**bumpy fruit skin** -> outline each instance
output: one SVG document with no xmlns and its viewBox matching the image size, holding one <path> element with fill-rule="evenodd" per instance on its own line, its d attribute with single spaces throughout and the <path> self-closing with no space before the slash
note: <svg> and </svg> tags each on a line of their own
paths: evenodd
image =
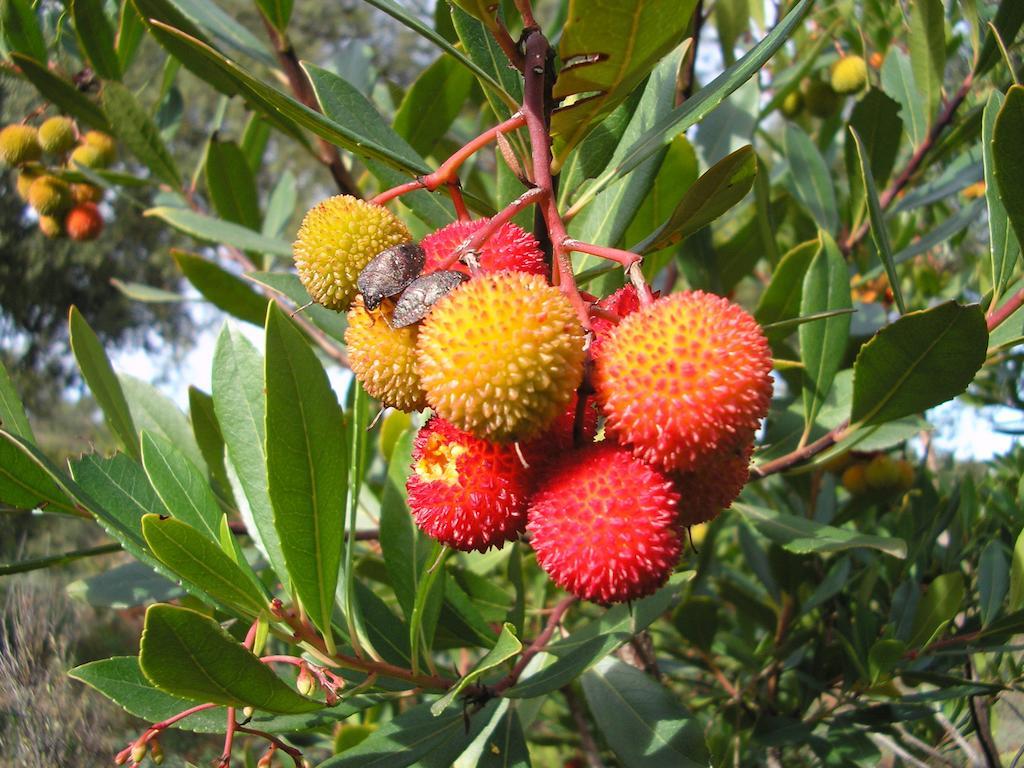
<svg viewBox="0 0 1024 768">
<path fill-rule="evenodd" d="M 65 228 L 68 235 L 73 241 L 88 241 L 96 239 L 102 231 L 104 226 L 104 221 L 97 206 L 92 203 L 83 203 L 76 206 L 69 211 L 65 220 Z"/>
<path fill-rule="evenodd" d="M 70 186 L 59 178 L 48 175 L 43 175 L 33 181 L 29 189 L 28 202 L 40 215 L 53 216 L 66 211 L 71 202 Z"/>
<path fill-rule="evenodd" d="M 42 152 L 39 142 L 37 130 L 31 126 L 15 124 L 4 127 L 0 132 L 0 163 L 6 166 L 13 167 L 38 160 Z"/>
<path fill-rule="evenodd" d="M 60 218 L 51 216 L 40 216 L 38 224 L 40 231 L 45 237 L 53 239 L 58 238 L 64 233 L 64 228 L 63 223 Z"/>
<path fill-rule="evenodd" d="M 637 456 L 668 472 L 684 472 L 695 468 L 704 456 L 733 447 L 746 434 L 753 432 L 767 413 L 772 392 L 771 350 L 757 322 L 742 308 L 721 297 L 694 290 L 664 297 L 623 319 L 607 339 L 595 364 L 595 388 L 605 416 L 607 433 L 632 447 Z"/>
<path fill-rule="evenodd" d="M 868 75 L 866 62 L 861 56 L 851 55 L 842 58 L 835 63 L 831 71 L 831 87 L 837 93 L 843 95 L 853 94 L 862 90 L 867 85 Z"/>
<path fill-rule="evenodd" d="M 55 155 L 63 155 L 74 147 L 76 142 L 74 122 L 66 117 L 57 116 L 48 119 L 39 126 L 38 137 L 40 145 L 45 152 Z"/>
<path fill-rule="evenodd" d="M 722 511 L 729 508 L 739 495 L 749 478 L 749 467 L 754 445 L 752 435 L 738 443 L 735 447 L 719 451 L 705 457 L 691 470 L 677 476 L 676 481 L 681 500 L 679 518 L 682 525 L 692 526 L 711 521 Z"/>
<path fill-rule="evenodd" d="M 874 490 L 880 490 L 891 489 L 899 483 L 900 477 L 900 470 L 895 461 L 888 455 L 883 453 L 875 456 L 868 463 L 865 470 L 865 478 L 868 487 Z"/>
<path fill-rule="evenodd" d="M 633 600 L 652 593 L 665 583 L 680 558 L 682 542 L 676 516 L 679 497 L 667 477 L 609 440 L 563 456 L 544 473 L 530 502 L 527 527 L 539 564 L 555 583 L 581 598 L 604 604 Z"/>
<path fill-rule="evenodd" d="M 435 304 L 422 326 L 418 342 L 419 371 L 430 407 L 459 428 L 485 439 L 504 442 L 532 439 L 546 429 L 564 410 L 583 378 L 584 332 L 569 301 L 558 289 L 548 285 L 542 277 L 518 272 L 501 272 L 479 276 L 464 283 Z"/>
<path fill-rule="evenodd" d="M 800 115 L 804 108 L 804 97 L 799 91 L 795 90 L 788 93 L 781 103 L 780 109 L 783 115 L 788 118 L 794 118 Z"/>
<path fill-rule="evenodd" d="M 902 491 L 907 491 L 913 488 L 915 480 L 915 473 L 913 465 L 905 459 L 899 459 L 896 463 L 898 474 L 898 488 Z"/>
<path fill-rule="evenodd" d="M 76 204 L 87 203 L 97 203 L 101 201 L 103 197 L 103 189 L 92 184 L 86 183 L 71 183 L 71 192 L 73 200 Z"/>
<path fill-rule="evenodd" d="M 854 495 L 863 495 L 868 489 L 865 470 L 866 465 L 863 463 L 855 463 L 846 468 L 842 475 L 841 480 L 842 484 L 847 491 Z"/>
<path fill-rule="evenodd" d="M 829 83 L 813 78 L 806 83 L 803 92 L 805 106 L 810 114 L 819 118 L 827 118 L 832 116 L 838 109 L 840 105 L 840 99 Z"/>
<path fill-rule="evenodd" d="M 407 227 L 388 209 L 348 195 L 338 195 L 325 200 L 306 213 L 293 246 L 293 253 L 299 277 L 314 301 L 337 311 L 347 311 L 356 294 L 359 272 L 382 250 L 413 239 Z"/>
<path fill-rule="evenodd" d="M 92 169 L 101 169 L 107 167 L 109 164 L 105 159 L 102 151 L 94 146 L 83 144 L 74 149 L 69 156 L 68 167 L 73 168 L 77 165 Z"/>
<path fill-rule="evenodd" d="M 26 203 L 29 201 L 29 191 L 33 182 L 46 172 L 38 165 L 26 165 L 19 170 L 16 181 L 16 190 L 19 197 Z"/>
<path fill-rule="evenodd" d="M 542 275 L 548 271 L 543 254 L 534 236 L 510 221 L 499 227 L 496 231 L 478 251 L 479 265 L 482 271 L 487 273 L 510 270 Z M 457 247 L 486 224 L 488 219 L 482 218 L 470 221 L 456 221 L 424 237 L 420 244 L 426 254 L 425 273 L 441 269 L 457 270 L 470 275 L 469 267 L 459 262 L 446 266 Z"/>
<path fill-rule="evenodd" d="M 532 483 L 530 471 L 522 464 L 513 446 L 499 444 L 476 438 L 438 417 L 432 417 L 419 431 L 414 442 L 412 471 L 407 482 L 409 506 L 416 523 L 424 532 L 446 545 L 464 551 L 485 551 L 491 547 L 501 547 L 521 534 L 525 526 L 527 505 Z"/>
<path fill-rule="evenodd" d="M 354 374 L 369 394 L 383 403 L 403 411 L 421 410 L 426 404 L 425 397 L 416 368 L 417 363 L 416 350 L 418 326 L 414 325 L 396 329 L 390 325 L 390 315 L 395 303 L 387 298 L 375 311 L 366 310 L 361 294 L 357 296 L 348 314 L 348 324 L 345 334 L 350 366 Z"/>
<path fill-rule="evenodd" d="M 574 433 L 578 407 L 578 395 L 574 393 L 568 405 L 542 434 L 530 441 L 521 445 L 522 454 L 531 469 L 540 470 L 565 453 L 574 449 Z M 581 438 L 581 445 L 593 442 L 597 431 L 598 411 L 595 400 L 588 398 L 582 411 Z"/>
<path fill-rule="evenodd" d="M 116 143 L 113 137 L 101 131 L 92 130 L 85 133 L 82 137 L 81 142 L 83 145 L 92 147 L 98 152 L 102 165 L 105 166 L 112 164 L 116 158 Z"/>
</svg>

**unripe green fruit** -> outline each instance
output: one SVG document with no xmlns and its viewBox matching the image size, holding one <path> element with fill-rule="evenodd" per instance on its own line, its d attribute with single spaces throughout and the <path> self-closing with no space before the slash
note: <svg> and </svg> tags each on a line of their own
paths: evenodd
<svg viewBox="0 0 1024 768">
<path fill-rule="evenodd" d="M 809 113 L 820 118 L 827 118 L 832 116 L 840 106 L 840 99 L 830 84 L 813 78 L 806 83 L 803 92 L 804 102 Z"/>
<path fill-rule="evenodd" d="M 29 201 L 29 191 L 32 183 L 44 173 L 43 169 L 37 165 L 29 165 L 21 167 L 16 180 L 16 188 L 18 196 L 26 203 Z"/>
<path fill-rule="evenodd" d="M 68 208 L 71 202 L 71 194 L 69 185 L 59 178 L 45 174 L 34 181 L 29 190 L 29 204 L 42 216 L 55 216 Z"/>
<path fill-rule="evenodd" d="M 104 168 L 109 164 L 105 159 L 101 150 L 91 145 L 83 144 L 74 149 L 70 156 L 68 166 L 73 168 L 77 165 L 92 169 Z"/>
<path fill-rule="evenodd" d="M 51 216 L 40 216 L 38 224 L 41 233 L 48 238 L 55 239 L 63 235 L 63 223 L 59 217 Z"/>
<path fill-rule="evenodd" d="M 886 454 L 878 454 L 868 464 L 865 471 L 865 477 L 868 487 L 877 490 L 890 489 L 896 486 L 900 480 L 900 470 L 895 461 Z"/>
<path fill-rule="evenodd" d="M 868 75 L 866 62 L 862 57 L 854 55 L 842 58 L 834 64 L 831 73 L 831 86 L 836 93 L 846 95 L 856 93 L 862 90 L 867 83 Z"/>
<path fill-rule="evenodd" d="M 55 155 L 62 155 L 71 150 L 75 145 L 75 129 L 73 121 L 66 117 L 58 116 L 47 119 L 41 124 L 38 134 L 40 145 L 45 152 Z"/>
<path fill-rule="evenodd" d="M 116 144 L 114 139 L 109 135 L 100 131 L 92 130 L 83 135 L 82 140 L 82 145 L 94 147 L 99 152 L 104 165 L 110 165 L 116 158 Z"/>
<path fill-rule="evenodd" d="M 797 89 L 788 93 L 783 100 L 780 107 L 782 114 L 788 118 L 794 118 L 800 115 L 804 108 L 804 100 L 803 96 Z"/>
<path fill-rule="evenodd" d="M 37 130 L 31 126 L 15 124 L 6 126 L 0 133 L 0 163 L 11 167 L 38 160 L 42 152 L 39 142 Z"/>
</svg>

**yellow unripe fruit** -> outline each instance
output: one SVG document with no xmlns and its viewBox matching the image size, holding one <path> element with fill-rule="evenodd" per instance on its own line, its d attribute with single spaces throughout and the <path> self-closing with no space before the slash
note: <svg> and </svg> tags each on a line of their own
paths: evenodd
<svg viewBox="0 0 1024 768">
<path fill-rule="evenodd" d="M 38 226 L 43 235 L 52 239 L 59 238 L 63 233 L 63 223 L 59 217 L 49 216 L 39 216 Z"/>
<path fill-rule="evenodd" d="M 106 161 L 101 150 L 90 145 L 82 144 L 74 149 L 70 156 L 68 164 L 72 169 L 77 165 L 92 169 L 104 168 L 110 163 Z"/>
<path fill-rule="evenodd" d="M 838 109 L 840 105 L 840 99 L 830 84 L 813 78 L 805 84 L 803 91 L 804 102 L 809 113 L 820 118 L 827 118 L 832 116 Z"/>
<path fill-rule="evenodd" d="M 915 478 L 915 473 L 913 465 L 905 459 L 901 459 L 896 462 L 897 471 L 899 475 L 898 486 L 903 492 L 909 490 L 914 486 Z"/>
<path fill-rule="evenodd" d="M 53 216 L 66 210 L 71 203 L 71 194 L 69 185 L 59 178 L 49 175 L 44 175 L 34 180 L 29 189 L 29 204 L 42 216 Z"/>
<path fill-rule="evenodd" d="M 29 191 L 33 182 L 45 173 L 42 167 L 37 165 L 28 165 L 22 167 L 19 172 L 16 181 L 16 190 L 18 195 L 23 201 L 28 202 L 29 198 Z"/>
<path fill-rule="evenodd" d="M 823 469 L 833 473 L 839 475 L 852 463 L 853 458 L 849 452 L 844 452 L 832 458 L 823 465 Z"/>
<path fill-rule="evenodd" d="M 795 118 L 803 111 L 804 105 L 804 99 L 802 94 L 798 90 L 794 90 L 786 95 L 781 104 L 780 109 L 783 115 L 789 118 Z"/>
<path fill-rule="evenodd" d="M 0 163 L 11 167 L 38 160 L 42 152 L 39 142 L 37 131 L 34 127 L 20 124 L 16 124 L 7 126 L 0 131 Z"/>
<path fill-rule="evenodd" d="M 499 442 L 526 440 L 540 434 L 563 412 L 583 378 L 584 331 L 568 298 L 538 275 L 510 271 L 479 275 L 462 284 L 435 304 L 419 332 L 419 370 L 429 405 L 444 419 L 479 438 Z"/>
<path fill-rule="evenodd" d="M 62 155 L 72 149 L 76 143 L 74 122 L 67 117 L 57 116 L 48 119 L 41 124 L 38 133 L 40 145 L 45 152 L 55 155 Z"/>
<path fill-rule="evenodd" d="M 101 201 L 103 197 L 103 189 L 95 185 L 87 183 L 71 183 L 71 189 L 72 197 L 75 204 L 90 203 L 97 203 Z"/>
<path fill-rule="evenodd" d="M 99 154 L 103 165 L 106 166 L 112 164 L 116 158 L 116 141 L 109 135 L 100 131 L 92 130 L 84 134 L 81 141 L 82 145 L 93 147 Z"/>
<path fill-rule="evenodd" d="M 836 93 L 844 95 L 853 94 L 860 91 L 866 86 L 868 79 L 868 74 L 866 62 L 862 57 L 854 55 L 841 58 L 833 66 L 831 72 L 831 87 Z"/>
<path fill-rule="evenodd" d="M 860 495 L 866 492 L 868 487 L 866 477 L 865 465 L 863 463 L 851 464 L 843 473 L 841 480 L 842 484 L 847 491 L 854 495 Z"/>
<path fill-rule="evenodd" d="M 876 490 L 890 489 L 896 486 L 900 479 L 900 471 L 895 461 L 886 454 L 878 454 L 868 464 L 865 471 L 866 480 L 869 487 Z"/>
<path fill-rule="evenodd" d="M 388 298 L 374 311 L 366 310 L 361 294 L 357 296 L 348 314 L 348 326 L 345 333 L 350 369 L 369 395 L 385 404 L 406 411 L 420 410 L 426 406 L 425 397 L 416 368 L 417 364 L 416 350 L 419 328 L 416 324 L 400 328 L 393 328 L 390 321 L 394 303 Z"/>
<path fill-rule="evenodd" d="M 312 299 L 324 306 L 337 311 L 347 311 L 357 292 L 357 279 L 364 267 L 384 249 L 413 240 L 406 225 L 386 208 L 345 194 L 326 199 L 306 213 L 293 246 L 293 253 L 299 277 Z"/>
</svg>

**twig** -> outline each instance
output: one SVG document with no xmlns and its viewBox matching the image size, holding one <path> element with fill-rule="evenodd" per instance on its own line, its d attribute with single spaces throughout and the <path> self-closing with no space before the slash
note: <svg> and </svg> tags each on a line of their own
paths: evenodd
<svg viewBox="0 0 1024 768">
<path fill-rule="evenodd" d="M 676 106 L 678 106 L 693 95 L 696 80 L 695 73 L 699 44 L 704 23 L 703 0 L 699 0 L 694 10 L 692 20 L 692 42 L 686 54 L 687 59 L 682 80 L 677 91 Z"/>
<path fill-rule="evenodd" d="M 600 754 L 600 750 L 593 735 L 585 716 L 581 705 L 570 686 L 566 686 L 561 689 L 566 701 L 571 715 L 579 733 L 582 750 L 589 768 L 606 768 Z"/>
<path fill-rule="evenodd" d="M 526 650 L 522 654 L 510 674 L 496 685 L 494 689 L 495 695 L 499 695 L 517 682 L 519 678 L 532 659 L 540 652 L 545 649 L 553 634 L 567 610 L 578 601 L 575 596 L 567 596 L 557 603 L 549 615 L 545 627 Z"/>
<path fill-rule="evenodd" d="M 302 766 L 302 753 L 297 749 L 290 746 L 277 737 L 267 732 L 240 725 L 235 728 L 239 733 L 243 733 L 260 737 L 270 742 L 273 746 L 289 755 L 296 766 Z"/>
<path fill-rule="evenodd" d="M 987 327 L 990 333 L 1007 319 L 1024 304 L 1024 288 L 1021 288 L 1009 299 L 1001 306 L 997 308 L 993 307 L 990 311 L 987 318 Z"/>
<path fill-rule="evenodd" d="M 983 703 L 979 703 L 978 699 L 982 697 L 972 695 L 968 697 L 968 706 L 975 731 L 985 759 L 985 763 L 988 768 L 1001 768 L 1002 764 L 999 758 L 999 751 L 994 741 L 991 730 L 988 711 Z M 965 665 L 966 678 L 973 681 L 975 678 L 972 663 L 968 655 Z"/>
<path fill-rule="evenodd" d="M 776 473 L 785 471 L 805 461 L 822 452 L 836 443 L 848 426 L 848 422 L 844 422 L 817 440 L 805 446 L 776 459 L 752 468 L 750 474 L 752 479 L 759 479 Z"/>
</svg>

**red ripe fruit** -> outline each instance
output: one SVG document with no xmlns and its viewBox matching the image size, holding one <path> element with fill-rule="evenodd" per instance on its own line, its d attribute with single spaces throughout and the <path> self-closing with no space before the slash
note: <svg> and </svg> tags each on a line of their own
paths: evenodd
<svg viewBox="0 0 1024 768">
<path fill-rule="evenodd" d="M 616 315 L 621 319 L 640 309 L 639 297 L 634 285 L 627 285 L 595 303 L 598 308 Z M 599 356 L 603 344 L 618 323 L 599 314 L 595 314 L 591 319 L 593 338 L 589 349 L 592 360 L 596 360 Z"/>
<path fill-rule="evenodd" d="M 738 444 L 739 436 L 756 429 L 768 410 L 773 386 L 771 377 L 772 359 L 767 341 L 757 322 L 742 308 L 721 297 L 694 290 L 664 297 L 623 319 L 608 336 L 595 363 L 595 387 L 609 434 L 631 447 L 636 455 L 668 472 L 686 472 L 696 467 L 702 457 Z"/>
<path fill-rule="evenodd" d="M 527 527 L 539 564 L 555 583 L 581 598 L 604 604 L 632 600 L 651 594 L 666 582 L 678 561 L 681 550 L 681 538 L 677 520 L 678 495 L 667 477 L 613 442 L 604 441 L 564 456 L 546 470 L 530 502 Z"/>
<path fill-rule="evenodd" d="M 679 518 L 681 525 L 692 526 L 711 521 L 723 510 L 728 508 L 739 495 L 749 478 L 749 467 L 754 445 L 752 434 L 732 447 L 707 455 L 691 470 L 676 476 L 676 485 L 682 499 Z"/>
<path fill-rule="evenodd" d="M 435 415 L 420 429 L 414 441 L 412 471 L 407 482 L 409 505 L 416 523 L 425 532 L 445 545 L 464 551 L 477 550 L 483 552 L 517 538 L 524 530 L 531 475 L 516 453 L 514 445 L 494 443 L 475 437 Z"/>
<path fill-rule="evenodd" d="M 557 459 L 564 454 L 575 449 L 574 433 L 578 407 L 578 395 L 574 393 L 567 407 L 540 436 L 520 445 L 523 455 L 531 469 L 538 469 Z M 592 443 L 597 431 L 598 411 L 593 397 L 587 399 L 582 412 L 582 443 Z"/>
<path fill-rule="evenodd" d="M 510 221 L 499 227 L 478 250 L 478 261 L 483 272 L 514 271 L 543 275 L 548 271 L 542 252 L 534 236 Z M 420 244 L 426 254 L 425 273 L 441 269 L 457 270 L 470 275 L 469 268 L 457 261 L 452 264 L 447 264 L 458 247 L 486 224 L 488 219 L 483 218 L 469 221 L 456 221 L 424 237 Z"/>
<path fill-rule="evenodd" d="M 86 202 L 77 205 L 68 212 L 65 221 L 65 229 L 70 239 L 77 241 L 88 241 L 96 239 L 102 231 L 104 226 L 104 221 L 97 206 L 93 203 Z"/>
</svg>

